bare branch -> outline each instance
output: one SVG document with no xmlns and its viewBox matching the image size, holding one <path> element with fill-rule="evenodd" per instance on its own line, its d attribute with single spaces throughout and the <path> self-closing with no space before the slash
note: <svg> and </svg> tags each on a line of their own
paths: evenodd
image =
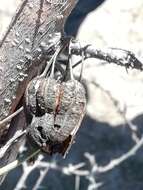
<svg viewBox="0 0 143 190">
<path fill-rule="evenodd" d="M 39 155 L 38 158 L 35 163 L 31 166 L 29 166 L 25 161 L 23 164 L 23 169 L 24 171 L 20 179 L 17 184 L 15 189 L 18 190 L 19 190 L 26 186 L 25 183 L 28 176 L 34 169 L 39 168 L 40 170 L 40 175 L 36 183 L 33 188 L 33 190 L 39 189 L 38 188 L 39 186 L 42 182 L 45 176 L 50 169 L 54 170 L 59 171 L 67 175 L 75 175 L 75 177 L 86 176 L 90 173 L 86 170 L 81 170 L 81 168 L 85 165 L 84 163 L 80 163 L 76 165 L 69 164 L 68 166 L 62 167 L 58 165 L 55 161 L 49 162 L 44 161 L 41 159 L 43 159 L 42 155 Z"/>
<path fill-rule="evenodd" d="M 28 160 L 39 153 L 41 151 L 39 149 L 35 150 L 35 151 L 31 153 L 32 152 L 28 153 L 27 152 L 27 156 L 26 154 L 21 158 L 18 159 L 14 161 L 9 164 L 8 164 L 5 166 L 1 168 L 0 169 L 0 175 L 2 175 L 8 172 L 22 164 L 23 162 Z"/>
<path fill-rule="evenodd" d="M 42 182 L 46 175 L 49 170 L 49 167 L 45 168 L 45 169 L 40 171 L 40 175 L 36 183 L 33 188 L 33 190 L 37 190 Z"/>
<path fill-rule="evenodd" d="M 75 190 L 80 190 L 80 176 L 76 175 L 75 178 Z"/>
<path fill-rule="evenodd" d="M 107 94 L 112 102 L 116 109 L 118 114 L 124 119 L 124 121 L 127 125 L 131 131 L 132 133 L 132 138 L 135 142 L 136 144 L 139 140 L 139 138 L 137 134 L 137 126 L 132 123 L 132 121 L 128 120 L 126 116 L 127 109 L 126 105 L 124 105 L 124 109 L 121 110 L 120 106 L 119 108 L 119 104 L 118 100 L 115 99 L 115 97 L 113 97 L 110 91 L 105 89 L 100 84 L 95 81 L 91 81 L 93 82 L 91 83 L 100 89 Z"/>
<path fill-rule="evenodd" d="M 34 164 L 29 166 L 27 162 L 24 162 L 22 163 L 23 173 L 15 188 L 15 190 L 20 190 L 24 188 L 26 188 L 26 181 L 29 175 L 33 170 L 37 168 L 37 164 L 38 166 L 39 164 L 43 158 L 43 156 L 39 155 L 35 163 Z"/>
<path fill-rule="evenodd" d="M 0 122 L 0 127 L 5 124 L 9 122 L 10 120 L 11 122 L 11 119 L 15 117 L 17 115 L 22 111 L 23 111 L 23 107 L 20 108 L 10 115 L 1 121 Z"/>
<path fill-rule="evenodd" d="M 8 142 L 7 140 L 7 143 L 1 148 L 0 149 L 0 159 L 4 156 L 6 152 L 9 148 L 11 145 L 12 147 L 13 142 L 14 143 L 20 138 L 24 135 L 26 134 L 26 130 L 22 131 L 17 131 L 11 139 L 10 138 Z"/>
<path fill-rule="evenodd" d="M 120 165 L 122 163 L 128 159 L 132 156 L 134 156 L 139 149 L 143 146 L 143 135 L 142 137 L 135 146 L 131 148 L 128 152 L 124 154 L 120 157 L 116 159 L 112 160 L 111 161 L 108 165 L 104 166 L 98 166 L 96 163 L 94 166 L 94 172 L 97 173 L 104 173 L 109 171 Z M 90 162 L 91 164 L 91 155 L 90 157 L 89 153 L 86 153 L 85 155 L 88 159 Z"/>
<path fill-rule="evenodd" d="M 91 58 L 95 58 L 100 60 L 105 61 L 109 63 L 114 63 L 114 64 L 122 66 L 128 68 L 132 68 L 140 70 L 143 70 L 143 63 L 137 58 L 133 52 L 121 49 L 115 48 L 109 48 L 104 51 L 104 50 L 97 49 L 96 46 L 92 45 L 87 45 L 81 48 L 78 42 L 73 42 L 71 46 L 72 52 L 72 54 L 79 55 L 81 55 L 81 51 L 83 51 L 85 56 L 84 59 Z M 80 63 L 81 61 L 74 65 L 74 67 Z"/>
</svg>

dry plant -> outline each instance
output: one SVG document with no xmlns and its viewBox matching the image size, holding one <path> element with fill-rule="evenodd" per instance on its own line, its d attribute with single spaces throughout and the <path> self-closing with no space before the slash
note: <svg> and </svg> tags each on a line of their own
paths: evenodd
<svg viewBox="0 0 143 190">
<path fill-rule="evenodd" d="M 109 91 L 105 89 L 95 81 L 92 81 L 92 84 L 99 88 L 107 94 L 113 103 L 118 112 L 124 120 L 131 132 L 131 137 L 134 143 L 132 147 L 126 152 L 116 158 L 113 158 L 107 165 L 100 165 L 96 160 L 96 155 L 86 152 L 84 154 L 85 162 L 81 162 L 73 164 L 63 165 L 61 166 L 56 159 L 52 158 L 51 161 L 45 161 L 45 157 L 41 153 L 39 148 L 33 149 L 27 149 L 25 142 L 27 132 L 24 106 L 22 100 L 25 88 L 25 87 L 33 77 L 38 75 L 39 71 L 41 74 L 45 66 L 47 72 L 50 66 L 46 67 L 47 60 L 50 62 L 46 56 L 58 47 L 57 45 L 62 37 L 52 35 L 47 41 L 51 43 L 48 47 L 44 44 L 42 44 L 42 53 L 39 51 L 33 53 L 24 55 L 25 60 L 22 60 L 18 57 L 16 57 L 16 61 L 21 63 L 24 62 L 24 67 L 26 62 L 30 62 L 30 66 L 26 66 L 27 68 L 22 68 L 26 73 L 21 77 L 25 78 L 18 78 L 18 84 L 10 77 L 11 84 L 16 83 L 14 93 L 18 88 L 23 91 L 18 93 L 14 103 L 9 102 L 9 97 L 11 97 L 11 91 L 8 84 L 6 89 L 2 89 L 0 101 L 0 105 L 2 105 L 2 112 L 0 116 L 1 120 L 0 123 L 0 127 L 5 129 L 1 133 L 0 166 L 1 164 L 0 173 L 2 183 L 4 175 L 8 173 L 11 170 L 21 165 L 22 173 L 14 188 L 15 190 L 26 189 L 28 188 L 26 182 L 30 175 L 37 170 L 40 172 L 35 183 L 32 188 L 33 190 L 46 189 L 42 184 L 45 178 L 51 170 L 57 171 L 62 175 L 74 177 L 74 190 L 81 190 L 81 178 L 88 180 L 88 190 L 94 190 L 102 188 L 105 185 L 104 182 L 98 182 L 98 176 L 114 169 L 133 156 L 139 151 L 143 144 L 143 136 L 138 134 L 138 127 L 126 118 L 126 112 L 127 108 L 125 104 L 123 111 L 120 108 L 118 102 Z M 70 44 L 70 56 L 75 55 L 81 55 L 81 60 L 76 63 L 71 67 L 75 68 L 77 65 L 82 64 L 84 60 L 92 58 L 99 59 L 99 61 L 104 61 L 104 64 L 108 64 L 112 63 L 126 68 L 127 69 L 137 69 L 142 72 L 143 68 L 143 63 L 131 52 L 123 49 L 111 48 L 104 50 L 97 49 L 94 45 L 89 45 L 83 46 L 76 41 L 72 40 Z M 55 27 L 57 31 L 47 31 L 50 33 L 61 30 L 64 24 L 64 20 L 75 5 L 74 1 L 66 0 L 63 12 L 63 17 L 59 19 L 59 14 L 58 17 L 58 23 Z M 14 31 L 9 29 L 1 42 L 1 47 L 0 55 L 7 57 L 6 47 L 17 48 L 17 42 L 6 41 L 8 36 L 12 37 Z M 22 5 L 11 25 L 10 28 L 14 26 L 18 21 L 19 16 L 24 9 L 27 1 L 25 0 Z M 36 64 L 37 71 L 31 75 L 32 66 Z M 9 76 L 5 75 L 2 82 L 9 82 Z M 43 63 L 42 68 L 38 68 L 39 61 Z M 36 34 L 38 30 L 35 25 L 35 30 L 34 32 L 36 40 Z M 36 157 L 35 161 L 31 166 L 32 158 Z M 41 0 L 40 8 L 45 5 Z M 10 59 L 14 58 L 13 55 L 10 51 Z M 39 9 L 38 20 L 42 11 Z M 10 65 L 9 61 L 7 67 L 11 67 L 16 65 Z M 17 24 L 14 30 L 18 29 L 19 24 Z M 43 26 L 44 30 L 44 35 L 46 35 L 46 30 Z M 60 66 L 55 69 L 64 69 Z M 31 46 L 33 47 L 35 42 L 32 42 Z M 36 51 L 39 44 L 37 42 L 36 47 Z M 22 146 L 21 151 L 17 150 Z M 61 26 L 59 20 L 63 22 Z M 34 1 L 31 1 L 34 7 Z M 41 37 L 39 41 L 41 46 Z M 24 14 L 22 18 L 26 18 Z M 20 68 L 17 67 L 19 73 Z M 22 88 L 18 87 L 22 84 Z M 27 69 L 29 69 L 30 72 L 27 72 Z M 31 10 L 31 4 L 29 5 Z M 45 13 L 47 10 L 45 7 Z M 49 23 L 49 20 L 45 25 Z M 4 131 L 6 131 L 6 136 L 4 132 Z M 4 143 L 2 140 L 4 137 Z M 7 117 L 7 112 L 9 113 Z M 50 58 L 50 60 L 54 58 Z"/>
</svg>

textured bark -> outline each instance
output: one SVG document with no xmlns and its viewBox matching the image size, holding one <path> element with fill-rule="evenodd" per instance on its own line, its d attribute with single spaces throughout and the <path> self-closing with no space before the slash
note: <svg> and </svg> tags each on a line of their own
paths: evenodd
<svg viewBox="0 0 143 190">
<path fill-rule="evenodd" d="M 63 3 L 57 1 L 43 0 L 24 0 L 18 11 L 16 15 L 13 19 L 9 28 L 6 34 L 2 40 L 0 46 L 0 105 L 1 109 L 0 116 L 0 120 L 6 117 L 10 113 L 8 112 L 13 112 L 22 95 L 25 88 L 26 83 L 35 75 L 42 61 L 43 60 L 38 61 L 39 56 L 41 56 L 39 48 L 41 43 L 47 44 L 52 35 L 58 32 L 62 32 L 65 21 L 74 6 L 76 2 L 75 0 L 64 0 Z M 18 87 L 21 86 L 21 88 Z"/>
<path fill-rule="evenodd" d="M 53 0 L 24 0 L 20 6 L 7 31 L 0 43 L 0 106 L 1 110 L 0 115 L 0 121 L 6 117 L 11 113 L 13 113 L 17 106 L 24 93 L 26 86 L 31 79 L 41 71 L 45 65 L 44 56 L 42 49 L 43 48 L 50 46 L 50 40 L 58 33 L 63 34 L 63 30 L 65 21 L 76 3 L 76 0 L 65 0 L 61 1 Z M 25 120 L 22 112 L 12 120 L 8 133 L 7 140 L 12 137 L 15 133 L 25 127 Z M 13 161 L 16 157 L 18 152 L 18 148 L 22 141 L 19 139 L 17 143 L 11 146 L 3 157 L 0 161 L 0 166 L 3 166 Z M 0 126 L 0 141 L 1 139 L 1 135 L 3 135 L 3 130 L 7 126 Z M 2 179 L 0 177 L 0 182 Z"/>
</svg>

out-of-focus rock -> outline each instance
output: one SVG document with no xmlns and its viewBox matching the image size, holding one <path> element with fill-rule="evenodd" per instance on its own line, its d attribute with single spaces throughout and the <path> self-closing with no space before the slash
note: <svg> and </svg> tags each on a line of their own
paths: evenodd
<svg viewBox="0 0 143 190">
<path fill-rule="evenodd" d="M 88 81 L 94 81 L 98 83 L 105 91 L 109 91 L 113 98 L 119 102 L 118 106 L 119 110 L 114 106 L 113 102 L 107 93 L 97 87 L 88 84 L 90 92 L 90 99 L 88 107 L 88 112 L 90 116 L 98 120 L 108 122 L 114 125 L 124 123 L 124 119 L 118 111 L 123 111 L 126 106 L 126 116 L 128 119 L 132 119 L 139 114 L 143 112 L 143 73 L 139 71 L 130 69 L 127 73 L 125 68 L 111 64 L 104 65 L 102 61 L 93 59 L 85 63 L 84 77 Z M 119 1 L 111 0 L 107 0 L 103 5 L 93 12 L 89 14 L 83 23 L 79 31 L 78 38 L 80 41 L 89 44 L 95 44 L 99 48 L 113 47 L 125 49 L 133 51 L 142 61 L 143 49 L 143 29 L 142 25 L 143 15 L 143 2 L 139 0 L 134 1 L 124 0 Z"/>
</svg>

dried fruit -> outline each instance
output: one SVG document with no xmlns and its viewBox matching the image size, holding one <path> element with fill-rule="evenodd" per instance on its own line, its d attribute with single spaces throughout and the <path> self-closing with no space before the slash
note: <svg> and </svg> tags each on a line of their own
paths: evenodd
<svg viewBox="0 0 143 190">
<path fill-rule="evenodd" d="M 35 143 L 44 151 L 50 154 L 58 152 L 64 155 L 67 151 L 71 145 L 78 129 L 79 129 L 80 125 L 85 113 L 86 101 L 85 91 L 84 87 L 81 82 L 73 78 L 73 76 L 68 79 L 64 80 L 59 80 L 54 78 L 53 74 L 49 74 L 51 75 L 47 77 L 38 77 L 32 80 L 27 87 L 25 96 L 26 104 L 25 108 L 27 117 L 28 127 L 28 136 L 31 141 Z M 53 67 L 56 63 L 52 63 Z M 67 70 L 64 71 L 67 72 Z"/>
</svg>

